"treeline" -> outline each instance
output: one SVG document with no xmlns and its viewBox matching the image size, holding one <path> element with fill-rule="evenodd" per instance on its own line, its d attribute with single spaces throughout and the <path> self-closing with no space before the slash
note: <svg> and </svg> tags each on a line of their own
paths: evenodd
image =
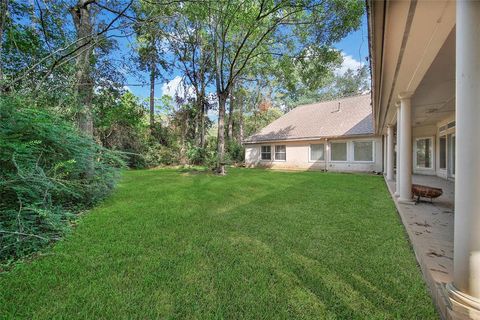
<svg viewBox="0 0 480 320">
<path fill-rule="evenodd" d="M 226 165 L 243 161 L 243 139 L 275 119 L 295 104 L 363 91 L 368 78 L 366 67 L 340 76 L 333 71 L 342 63 L 342 54 L 331 46 L 360 25 L 365 3 L 355 0 L 257 0 L 247 1 L 225 0 L 172 1 L 166 0 L 48 0 L 38 1 L 0 0 L 0 263 L 4 264 L 31 253 L 61 236 L 68 231 L 77 214 L 104 198 L 113 189 L 121 167 L 146 168 L 161 165 L 192 164 L 207 165 L 223 176 Z M 173 78 L 179 79 L 172 94 L 158 98 L 159 85 Z M 151 91 L 148 101 L 142 101 L 128 89 L 137 85 L 147 85 Z"/>
</svg>

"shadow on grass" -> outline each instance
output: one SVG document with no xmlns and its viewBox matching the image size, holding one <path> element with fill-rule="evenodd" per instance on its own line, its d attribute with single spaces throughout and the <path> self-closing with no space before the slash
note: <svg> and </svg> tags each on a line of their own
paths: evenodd
<svg viewBox="0 0 480 320">
<path fill-rule="evenodd" d="M 235 217 L 229 217 L 230 221 L 222 221 L 222 226 L 230 225 L 237 238 L 242 238 L 250 244 L 261 243 L 263 247 L 269 248 L 267 258 L 280 259 L 287 270 L 276 270 L 284 276 L 288 274 L 291 283 L 296 283 L 291 289 L 307 295 L 313 294 L 329 316 L 344 319 L 379 318 L 409 318 L 436 319 L 436 315 L 419 269 L 387 193 L 382 183 L 376 183 L 375 187 L 383 189 L 376 193 L 370 193 L 368 184 L 361 183 L 361 179 L 379 179 L 364 175 L 318 174 L 309 178 L 304 178 L 297 182 L 290 180 L 287 187 L 278 187 L 261 197 L 252 197 L 249 201 L 223 208 L 217 212 L 224 216 L 228 212 L 243 212 L 246 216 L 235 222 Z M 346 182 L 323 186 L 331 190 L 315 190 L 315 185 L 319 189 L 324 189 L 314 180 L 328 177 L 333 175 L 345 179 L 358 179 L 354 184 Z M 304 211 L 313 208 L 308 206 L 303 210 L 301 203 L 315 200 L 319 204 L 310 217 L 314 221 L 310 221 Z M 351 239 L 351 225 L 361 224 L 363 219 L 364 229 L 356 233 L 357 239 Z M 316 223 L 323 224 L 323 235 L 317 235 L 310 228 Z M 317 251 L 313 250 L 317 236 L 323 240 Z M 328 203 L 338 203 L 334 213 L 329 212 Z M 261 211 L 268 206 L 276 206 L 279 210 Z M 383 242 L 392 238 L 393 233 L 395 239 L 389 242 L 392 246 L 383 246 Z M 298 203 L 300 211 L 288 210 Z M 281 231 L 272 237 L 272 228 Z M 324 219 L 315 218 L 316 214 L 323 215 Z M 254 250 L 255 246 L 251 245 L 246 250 Z M 380 200 L 381 205 L 373 205 Z M 296 237 L 296 241 L 292 241 L 291 237 Z M 294 242 L 301 242 L 297 247 Z M 322 204 L 326 204 L 326 208 L 322 208 Z M 371 237 L 372 233 L 379 236 Z M 269 226 L 264 228 L 258 226 Z"/>
<path fill-rule="evenodd" d="M 191 169 L 132 173 L 125 184 L 108 203 L 86 218 L 78 232 L 58 247 L 53 255 L 17 270 L 0 281 L 0 287 L 7 288 L 0 295 L 0 314 L 29 318 L 77 317 L 82 318 L 211 318 L 287 319 L 292 318 L 333 319 L 432 319 L 436 318 L 430 299 L 389 197 L 380 178 L 362 175 L 347 175 L 315 172 L 293 173 L 236 169 L 223 178 L 201 173 L 189 174 Z"/>
</svg>

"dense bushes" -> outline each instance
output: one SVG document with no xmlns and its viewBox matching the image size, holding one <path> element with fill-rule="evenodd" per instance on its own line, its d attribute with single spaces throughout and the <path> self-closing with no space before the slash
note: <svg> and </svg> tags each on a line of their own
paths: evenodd
<svg viewBox="0 0 480 320">
<path fill-rule="evenodd" d="M 7 97 L 0 98 L 0 266 L 8 264 L 17 258 L 30 254 L 57 239 L 67 232 L 79 212 L 89 208 L 107 196 L 114 186 L 118 176 L 119 168 L 125 165 L 131 168 L 148 168 L 165 165 L 202 165 L 213 169 L 218 165 L 216 136 L 207 135 L 204 147 L 199 147 L 194 132 L 185 132 L 172 115 L 164 118 L 160 115 L 154 127 L 150 127 L 143 107 L 134 96 L 128 93 L 108 96 L 104 91 L 104 100 L 98 100 L 94 115 L 95 139 L 83 136 L 74 128 L 69 114 L 44 106 L 32 105 L 32 99 Z M 226 164 L 236 164 L 243 161 L 244 149 L 240 144 L 230 140 L 226 146 Z"/>
<path fill-rule="evenodd" d="M 233 140 L 228 142 L 226 146 L 226 155 L 228 159 L 227 159 L 230 163 L 235 164 L 242 163 L 244 162 L 245 154 L 245 150 L 244 146 L 236 141 Z"/>
<path fill-rule="evenodd" d="M 77 213 L 92 206 L 107 195 L 112 190 L 123 162 L 119 155 L 99 146 L 91 139 L 80 135 L 71 125 L 47 112 L 26 106 L 18 99 L 2 99 L 0 105 L 0 263 L 4 264 L 15 258 L 26 255 L 53 241 L 69 230 L 70 223 Z"/>
<path fill-rule="evenodd" d="M 143 156 L 144 164 L 144 168 L 148 168 L 155 167 L 163 165 L 175 165 L 179 163 L 179 150 L 174 147 L 169 147 L 156 142 L 149 142 L 145 147 Z"/>
</svg>

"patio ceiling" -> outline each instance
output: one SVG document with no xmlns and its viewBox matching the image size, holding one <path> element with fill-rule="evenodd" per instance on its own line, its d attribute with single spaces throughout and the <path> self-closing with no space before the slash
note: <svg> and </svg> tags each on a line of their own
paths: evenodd
<svg viewBox="0 0 480 320">
<path fill-rule="evenodd" d="M 455 2 L 446 0 L 441 1 L 388 1 L 384 2 L 374 1 L 369 1 L 369 15 L 370 41 L 372 65 L 372 83 L 375 129 L 379 134 L 384 133 L 387 125 L 395 123 L 396 111 L 395 104 L 400 93 L 405 92 L 417 93 L 416 101 L 411 101 L 419 106 L 417 111 L 414 105 L 414 119 L 419 115 L 418 125 L 424 125 L 433 119 L 430 114 L 434 108 L 440 110 L 448 105 L 447 101 L 451 96 L 447 98 L 442 95 L 447 93 L 440 89 L 438 74 L 444 70 L 431 67 L 434 61 L 438 67 L 448 65 L 448 61 L 443 61 L 449 56 L 448 49 L 452 50 L 451 44 L 444 46 L 453 30 L 455 25 Z M 440 77 L 446 81 L 450 73 L 454 74 L 454 70 L 447 70 Z M 444 59 L 438 54 L 442 49 L 446 52 Z M 438 64 L 435 61 L 438 55 Z M 439 90 L 437 94 L 432 92 Z"/>
<path fill-rule="evenodd" d="M 430 67 L 412 96 L 412 109 L 413 113 L 412 122 L 412 126 L 419 126 L 434 125 L 455 112 L 455 31 L 453 29 Z"/>
</svg>

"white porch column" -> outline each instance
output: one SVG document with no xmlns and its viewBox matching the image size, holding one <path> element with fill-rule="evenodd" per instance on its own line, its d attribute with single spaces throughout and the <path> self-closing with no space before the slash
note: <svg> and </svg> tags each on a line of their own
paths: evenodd
<svg viewBox="0 0 480 320">
<path fill-rule="evenodd" d="M 390 124 L 387 128 L 387 138 L 386 167 L 386 176 L 387 180 L 392 181 L 394 177 L 394 151 L 393 128 Z"/>
<path fill-rule="evenodd" d="M 454 282 L 448 286 L 453 308 L 455 315 L 462 315 L 466 314 L 473 319 L 480 319 L 480 139 L 480 6 L 480 1 L 457 1 L 456 9 L 456 149 L 455 196 L 454 245 Z"/>
<path fill-rule="evenodd" d="M 385 135 L 383 135 L 383 142 L 382 147 L 383 153 L 383 173 L 386 177 L 387 173 L 387 136 Z"/>
<path fill-rule="evenodd" d="M 412 186 L 412 161 L 413 155 L 412 155 L 411 126 L 411 93 L 403 93 L 399 95 L 400 101 L 400 136 L 401 134 L 400 143 L 400 167 L 399 165 L 400 177 L 399 201 L 404 202 L 410 202 L 412 199 L 411 184 Z"/>
<path fill-rule="evenodd" d="M 400 147 L 401 143 L 400 122 L 401 115 L 400 110 L 400 103 L 397 103 L 396 106 L 397 115 L 396 134 L 396 175 L 395 180 L 396 178 L 396 190 L 394 195 L 398 197 L 400 193 L 400 163 Z"/>
</svg>

